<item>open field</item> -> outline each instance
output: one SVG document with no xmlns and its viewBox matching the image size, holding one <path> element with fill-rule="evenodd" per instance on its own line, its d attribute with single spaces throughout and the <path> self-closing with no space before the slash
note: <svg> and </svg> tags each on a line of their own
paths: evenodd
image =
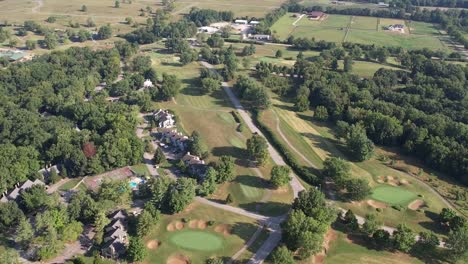
<svg viewBox="0 0 468 264">
<path fill-rule="evenodd" d="M 382 68 L 394 70 L 401 70 L 398 68 L 387 65 L 383 65 L 378 63 L 366 61 L 353 61 L 353 63 L 351 73 L 356 74 L 362 77 L 372 77 L 376 71 Z M 339 69 L 343 69 L 343 61 L 339 60 Z"/>
<path fill-rule="evenodd" d="M 340 264 L 344 263 L 355 264 L 376 264 L 380 263 L 391 264 L 419 264 L 423 262 L 418 259 L 402 253 L 393 253 L 385 251 L 370 249 L 364 245 L 366 241 L 355 241 L 349 238 L 347 234 L 333 230 L 334 235 L 329 247 L 324 263 L 331 264 Z"/>
<path fill-rule="evenodd" d="M 285 39 L 289 36 L 313 38 L 317 40 L 322 40 L 336 42 L 351 42 L 367 44 L 375 44 L 381 46 L 400 46 L 407 49 L 425 48 L 434 49 L 447 50 L 444 38 L 434 26 L 433 24 L 420 22 L 410 22 L 406 23 L 404 20 L 396 19 L 339 15 L 327 15 L 325 19 L 321 21 L 313 21 L 303 17 L 294 27 L 292 24 L 295 19 L 292 13 L 288 13 L 277 21 L 270 29 L 277 34 L 280 39 Z M 410 26 L 410 31 L 405 27 L 405 33 L 389 32 L 383 28 L 393 24 L 402 24 Z"/>
<path fill-rule="evenodd" d="M 277 8 L 285 1 L 281 0 L 255 1 L 245 0 L 234 1 L 230 0 L 202 0 L 192 1 L 183 0 L 179 1 L 176 1 L 176 10 L 181 10 L 180 13 L 188 13 L 191 7 L 206 8 L 223 11 L 228 10 L 233 11 L 235 16 L 243 16 L 254 17 L 258 18 L 262 17 L 273 9 Z"/>
<path fill-rule="evenodd" d="M 258 227 L 254 220 L 235 214 L 193 202 L 184 212 L 174 215 L 164 215 L 158 226 L 151 232 L 145 238 L 149 246 L 148 251 L 147 263 L 166 263 L 169 258 L 176 256 L 183 256 L 192 263 L 203 263 L 208 257 L 230 257 L 241 248 L 251 237 Z M 157 241 L 155 246 L 151 246 L 150 241 Z M 206 223 L 209 221 L 214 221 L 211 226 Z M 245 257 L 250 257 L 247 253 Z M 193 224 L 196 220 L 197 225 Z"/>
<path fill-rule="evenodd" d="M 366 178 L 373 189 L 382 185 L 386 181 L 381 177 L 388 176 L 388 184 L 394 184 L 406 192 L 420 196 L 425 203 L 422 211 L 417 211 L 404 208 L 399 211 L 390 207 L 391 203 L 377 213 L 378 218 L 384 222 L 387 226 L 395 226 L 403 221 L 417 231 L 427 229 L 431 229 L 437 232 L 437 225 L 432 223 L 434 215 L 438 214 L 445 205 L 440 199 L 424 186 L 407 174 L 403 172 L 393 169 L 376 159 L 372 159 L 367 161 L 355 163 L 351 161 L 351 172 L 354 177 Z M 292 110 L 292 104 L 283 102 L 278 100 L 273 100 L 274 105 L 273 110 L 279 116 L 281 130 L 290 143 L 308 160 L 306 161 L 295 152 L 291 150 L 298 160 L 303 160 L 302 164 L 306 165 L 310 162 L 320 168 L 324 159 L 330 156 L 340 157 L 349 161 L 346 149 L 343 144 L 334 137 L 331 127 L 327 124 L 315 121 L 312 117 L 312 112 L 296 113 Z M 358 215 L 364 215 L 370 212 L 376 212 L 376 208 L 365 201 L 349 203 L 343 202 L 336 202 L 340 207 L 351 209 Z M 277 131 L 276 126 L 275 114 L 265 115 L 263 120 L 273 131 Z"/>
<path fill-rule="evenodd" d="M 180 94 L 172 101 L 156 103 L 155 108 L 167 108 L 173 110 L 180 120 L 179 125 L 188 135 L 196 130 L 201 134 L 204 141 L 211 151 L 206 162 L 215 161 L 222 155 L 231 155 L 236 161 L 236 177 L 233 181 L 221 185 L 211 198 L 219 200 L 225 200 L 228 194 L 232 195 L 234 201 L 232 205 L 241 207 L 251 211 L 262 211 L 266 208 L 271 209 L 267 213 L 277 215 L 286 213 L 292 200 L 292 192 L 289 188 L 286 192 L 275 195 L 270 195 L 271 191 L 268 183 L 272 162 L 263 167 L 257 169 L 251 168 L 246 160 L 245 145 L 246 140 L 252 135 L 246 128 L 242 133 L 237 131 L 238 125 L 231 114 L 232 108 L 229 101 L 221 89 L 210 95 L 200 95 L 198 78 L 201 65 L 195 62 L 181 68 L 178 58 L 159 50 L 148 53 L 151 57 L 157 72 L 162 74 L 164 72 L 177 75 L 182 81 L 182 88 Z"/>
</svg>

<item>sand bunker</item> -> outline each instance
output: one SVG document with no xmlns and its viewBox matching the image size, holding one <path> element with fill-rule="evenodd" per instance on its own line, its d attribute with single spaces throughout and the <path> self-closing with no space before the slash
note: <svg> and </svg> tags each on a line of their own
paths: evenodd
<svg viewBox="0 0 468 264">
<path fill-rule="evenodd" d="M 288 192 L 289 188 L 288 186 L 284 186 L 280 187 L 273 191 L 274 194 L 284 194 Z"/>
<path fill-rule="evenodd" d="M 173 223 L 171 223 L 167 225 L 166 230 L 171 232 L 175 230 L 175 227 Z"/>
<path fill-rule="evenodd" d="M 158 240 L 151 240 L 149 241 L 148 241 L 147 245 L 146 245 L 148 249 L 155 250 L 159 247 L 160 243 Z"/>
<path fill-rule="evenodd" d="M 198 228 L 203 230 L 204 229 L 208 226 L 207 225 L 206 221 L 202 220 L 198 220 L 197 226 Z"/>
<path fill-rule="evenodd" d="M 385 181 L 385 177 L 383 176 L 379 176 L 377 182 L 380 183 L 384 183 Z"/>
<path fill-rule="evenodd" d="M 180 230 L 184 228 L 184 224 L 180 221 L 177 221 L 175 224 L 175 228 L 178 230 Z"/>
<path fill-rule="evenodd" d="M 408 180 L 402 179 L 401 181 L 400 179 L 400 184 L 407 185 L 411 184 Z"/>
<path fill-rule="evenodd" d="M 400 180 L 399 178 L 392 176 L 379 176 L 377 180 L 378 183 L 386 183 L 393 186 L 397 186 L 410 184 L 410 182 L 409 181 L 404 179 Z"/>
<path fill-rule="evenodd" d="M 408 205 L 408 208 L 412 210 L 417 210 L 422 207 L 423 207 L 425 203 L 424 202 L 423 200 L 419 199 L 416 200 L 412 202 Z"/>
<path fill-rule="evenodd" d="M 230 235 L 230 226 L 226 224 L 220 224 L 222 225 L 217 225 L 214 229 L 215 232 L 220 233 L 221 233 L 226 236 Z"/>
<path fill-rule="evenodd" d="M 166 264 L 190 264 L 190 262 L 188 258 L 186 256 L 178 254 L 179 255 L 174 255 L 168 258 Z"/>
<path fill-rule="evenodd" d="M 375 208 L 387 208 L 387 205 L 384 203 L 373 200 L 367 200 L 367 204 Z"/>
<path fill-rule="evenodd" d="M 196 228 L 197 228 L 197 222 L 199 221 L 195 220 L 190 220 L 188 224 L 189 228 L 193 229 Z"/>
</svg>

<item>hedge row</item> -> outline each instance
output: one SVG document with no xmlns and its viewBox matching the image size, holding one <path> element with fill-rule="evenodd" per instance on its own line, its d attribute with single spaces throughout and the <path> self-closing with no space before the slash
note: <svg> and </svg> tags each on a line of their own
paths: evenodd
<svg viewBox="0 0 468 264">
<path fill-rule="evenodd" d="M 246 43 L 250 44 L 265 45 L 265 42 L 258 41 L 252 40 L 245 40 L 235 39 L 225 38 L 224 40 L 225 42 L 234 43 Z"/>
<path fill-rule="evenodd" d="M 268 140 L 282 156 L 285 161 L 299 177 L 308 183 L 312 185 L 317 185 L 320 183 L 320 179 L 317 175 L 313 173 L 305 166 L 300 165 L 297 160 L 290 152 L 287 146 L 284 145 L 281 141 L 270 128 L 263 124 L 260 120 L 260 113 L 254 111 L 253 116 L 253 120 L 258 128 L 260 129 Z"/>
</svg>

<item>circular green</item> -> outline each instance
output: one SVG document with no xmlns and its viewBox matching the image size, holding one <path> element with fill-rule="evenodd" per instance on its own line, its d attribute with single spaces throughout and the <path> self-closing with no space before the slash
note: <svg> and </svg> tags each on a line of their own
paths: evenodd
<svg viewBox="0 0 468 264">
<path fill-rule="evenodd" d="M 223 246 L 223 239 L 218 236 L 218 235 L 211 233 L 203 231 L 189 230 L 184 231 L 176 232 L 169 238 L 170 242 L 181 248 L 188 250 L 203 251 L 215 251 L 221 249 Z"/>
<path fill-rule="evenodd" d="M 393 205 L 400 205 L 405 206 L 418 197 L 416 194 L 410 191 L 400 187 L 388 186 L 379 186 L 372 190 L 372 193 L 371 197 L 372 199 L 387 203 Z"/>
</svg>

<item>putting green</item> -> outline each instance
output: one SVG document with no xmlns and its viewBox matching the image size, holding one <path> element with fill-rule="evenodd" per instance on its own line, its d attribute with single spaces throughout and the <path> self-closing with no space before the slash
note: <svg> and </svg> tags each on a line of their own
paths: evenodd
<svg viewBox="0 0 468 264">
<path fill-rule="evenodd" d="M 415 199 L 417 196 L 416 194 L 408 190 L 399 187 L 389 186 L 379 186 L 372 190 L 371 198 L 379 201 L 393 205 L 400 205 L 405 206 Z"/>
<path fill-rule="evenodd" d="M 169 238 L 170 242 L 181 248 L 188 250 L 203 251 L 215 251 L 223 248 L 223 239 L 218 236 L 218 235 L 211 233 L 203 231 L 189 230 L 183 230 L 185 231 L 176 232 Z"/>
</svg>

